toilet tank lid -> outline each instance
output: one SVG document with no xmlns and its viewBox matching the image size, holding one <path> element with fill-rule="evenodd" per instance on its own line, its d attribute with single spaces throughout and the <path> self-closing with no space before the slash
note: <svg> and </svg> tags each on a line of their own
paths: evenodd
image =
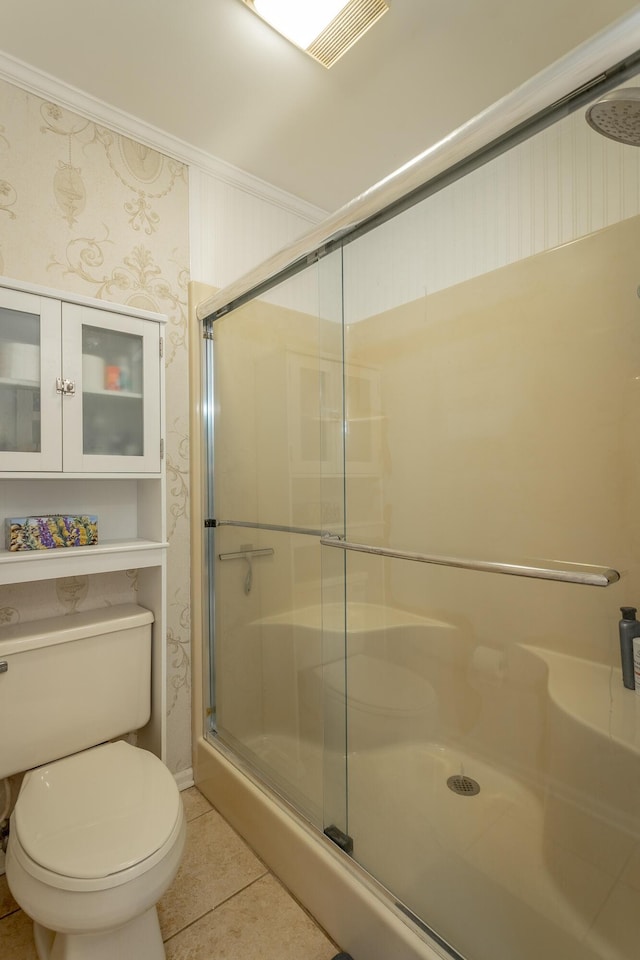
<svg viewBox="0 0 640 960">
<path fill-rule="evenodd" d="M 134 866 L 152 855 L 164 845 L 171 835 L 181 810 L 181 798 L 174 778 L 168 769 L 155 755 L 120 740 L 93 748 L 33 770 L 26 775 L 14 812 L 15 826 L 20 844 L 30 858 L 48 871 L 70 878 L 95 879 L 111 876 Z"/>
<path fill-rule="evenodd" d="M 154 621 L 153 612 L 135 604 L 123 604 L 115 606 L 61 616 L 51 617 L 36 621 L 9 625 L 0 628 L 0 657 L 60 643 L 82 639 L 95 635 L 110 633 L 143 625 Z"/>
</svg>

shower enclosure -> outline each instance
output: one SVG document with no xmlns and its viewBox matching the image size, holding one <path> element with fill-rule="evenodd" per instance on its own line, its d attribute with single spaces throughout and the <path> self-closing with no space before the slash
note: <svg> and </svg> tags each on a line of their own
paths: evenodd
<svg viewBox="0 0 640 960">
<path fill-rule="evenodd" d="M 618 643 L 619 607 L 640 601 L 640 149 L 603 138 L 584 122 L 585 107 L 607 89 L 632 82 L 635 58 L 629 57 L 592 87 L 442 173 L 258 282 L 216 297 L 204 320 L 207 616 L 210 627 L 206 681 L 207 736 L 286 802 L 316 831 L 371 877 L 373 890 L 424 939 L 432 955 L 480 960 L 633 960 L 640 935 L 640 694 L 623 688 Z"/>
</svg>

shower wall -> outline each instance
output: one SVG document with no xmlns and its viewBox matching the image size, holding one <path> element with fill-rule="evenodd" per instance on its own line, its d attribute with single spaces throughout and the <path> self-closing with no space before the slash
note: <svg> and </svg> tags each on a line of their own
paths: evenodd
<svg viewBox="0 0 640 960">
<path fill-rule="evenodd" d="M 626 572 L 623 580 L 605 592 L 553 584 L 480 576 L 468 600 L 483 624 L 480 641 L 493 643 L 526 638 L 562 648 L 565 652 L 613 664 L 617 658 L 617 609 L 624 597 L 637 595 L 639 519 L 635 510 L 640 466 L 640 453 L 634 441 L 640 415 L 640 301 L 637 295 L 640 218 L 635 217 L 583 239 L 348 326 L 346 358 L 376 373 L 382 417 L 371 422 L 381 454 L 375 459 L 380 495 L 380 523 L 372 542 L 415 551 L 516 562 L 543 558 L 613 566 Z M 410 579 L 423 573 L 415 566 L 386 582 L 386 601 L 406 608 L 416 602 Z M 355 540 L 365 532 L 351 519 L 348 501 L 349 536 Z M 528 597 L 536 616 L 527 616 L 520 602 Z M 504 588 L 513 601 L 506 605 L 495 591 Z M 344 251 L 348 273 L 350 248 Z"/>
<path fill-rule="evenodd" d="M 457 696 L 478 701 L 471 726 L 465 731 L 474 748 L 535 775 L 529 750 L 541 744 L 545 716 L 527 700 L 525 679 L 534 670 L 530 663 L 508 665 L 524 646 L 542 647 L 599 664 L 619 670 L 618 632 L 619 607 L 639 597 L 637 496 L 640 461 L 634 438 L 640 425 L 640 304 L 637 293 L 640 218 L 632 218 L 581 240 L 352 325 L 348 331 L 346 357 L 378 372 L 383 419 L 372 418 L 382 452 L 379 462 L 380 522 L 368 541 L 404 550 L 517 563 L 561 560 L 611 566 L 623 572 L 621 581 L 605 590 L 411 564 L 358 558 L 349 561 L 349 574 L 359 572 L 358 585 L 348 596 L 379 603 L 382 576 L 384 604 L 453 625 L 456 633 L 446 637 L 447 651 L 421 644 L 387 650 L 389 660 L 433 679 L 434 660 L 457 661 Z M 495 676 L 480 671 L 475 691 L 466 683 L 474 649 L 494 651 Z M 347 538 L 361 541 L 366 531 L 350 518 L 350 501 L 359 497 L 347 469 Z M 439 693 L 442 701 L 456 695 L 455 683 Z M 445 732 L 460 737 L 465 725 Z"/>
</svg>

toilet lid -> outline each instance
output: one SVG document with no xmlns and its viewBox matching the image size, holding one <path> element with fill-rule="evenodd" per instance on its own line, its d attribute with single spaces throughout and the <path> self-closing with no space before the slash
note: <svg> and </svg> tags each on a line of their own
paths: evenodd
<svg viewBox="0 0 640 960">
<path fill-rule="evenodd" d="M 153 854 L 168 840 L 179 816 L 181 800 L 174 778 L 160 760 L 149 752 L 120 741 L 94 748 L 41 767 L 27 774 L 14 811 L 15 827 L 21 846 L 31 859 L 49 871 L 72 878 L 102 878 L 130 868 Z"/>
</svg>

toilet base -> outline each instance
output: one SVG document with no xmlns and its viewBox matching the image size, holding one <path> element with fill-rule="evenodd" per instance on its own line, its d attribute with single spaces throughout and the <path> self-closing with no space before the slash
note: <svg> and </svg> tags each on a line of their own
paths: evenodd
<svg viewBox="0 0 640 960">
<path fill-rule="evenodd" d="M 125 960 L 165 960 L 165 953 L 156 909 L 154 905 L 144 913 L 124 925 L 109 931 L 93 934 L 68 934 L 51 931 L 34 921 L 34 939 L 39 960 Z"/>
</svg>

